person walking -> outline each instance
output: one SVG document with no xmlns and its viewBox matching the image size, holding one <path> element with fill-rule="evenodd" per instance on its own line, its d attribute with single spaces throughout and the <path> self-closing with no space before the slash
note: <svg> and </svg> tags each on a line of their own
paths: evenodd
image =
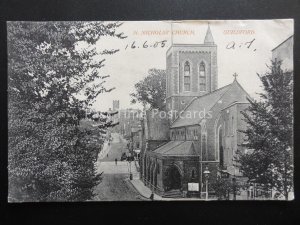
<svg viewBox="0 0 300 225">
<path fill-rule="evenodd" d="M 154 199 L 154 193 L 152 192 L 150 196 L 150 200 L 153 201 Z"/>
<path fill-rule="evenodd" d="M 115 165 L 117 165 L 117 158 L 115 158 Z"/>
</svg>

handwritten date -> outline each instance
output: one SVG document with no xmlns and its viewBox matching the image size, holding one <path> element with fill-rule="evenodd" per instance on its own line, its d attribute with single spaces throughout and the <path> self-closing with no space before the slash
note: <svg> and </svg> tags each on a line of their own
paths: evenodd
<svg viewBox="0 0 300 225">
<path fill-rule="evenodd" d="M 140 45 L 134 41 L 130 44 L 127 44 L 125 48 L 125 50 L 130 49 L 134 49 L 145 48 L 143 49 L 152 48 L 164 48 L 166 46 L 167 40 L 162 40 L 164 41 L 157 41 L 153 43 L 148 43 L 148 41 L 145 41 Z"/>
</svg>

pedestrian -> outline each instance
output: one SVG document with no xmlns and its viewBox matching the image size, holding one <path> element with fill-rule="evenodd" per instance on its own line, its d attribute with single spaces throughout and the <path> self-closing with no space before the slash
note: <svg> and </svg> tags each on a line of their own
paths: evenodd
<svg viewBox="0 0 300 225">
<path fill-rule="evenodd" d="M 152 192 L 150 196 L 150 200 L 153 201 L 154 199 L 154 193 Z"/>
<path fill-rule="evenodd" d="M 108 155 L 107 153 L 107 157 L 108 159 Z"/>
<path fill-rule="evenodd" d="M 115 165 L 117 165 L 117 158 L 115 158 Z"/>
</svg>

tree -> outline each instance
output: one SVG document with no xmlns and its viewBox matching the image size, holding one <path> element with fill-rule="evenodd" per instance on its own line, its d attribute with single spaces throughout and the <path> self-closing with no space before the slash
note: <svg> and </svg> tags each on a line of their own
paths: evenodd
<svg viewBox="0 0 300 225">
<path fill-rule="evenodd" d="M 219 200 L 226 199 L 224 200 L 229 200 L 229 194 L 231 190 L 231 184 L 229 180 L 228 182 L 228 179 L 217 178 L 215 182 L 213 184 L 212 182 L 212 187 L 215 192 L 216 195 Z"/>
<path fill-rule="evenodd" d="M 281 61 L 272 61 L 272 65 L 268 68 L 271 70 L 262 75 L 258 75 L 263 85 L 264 93 L 260 94 L 261 100 L 259 101 L 249 99 L 250 105 L 247 111 L 242 113 L 248 126 L 246 130 L 242 131 L 246 137 L 246 142 L 245 147 L 251 151 L 245 154 L 239 150 L 236 159 L 241 170 L 246 177 L 258 183 L 262 184 L 266 187 L 271 186 L 279 194 L 288 199 L 288 194 L 293 188 L 293 71 L 283 71 L 281 68 Z"/>
<path fill-rule="evenodd" d="M 220 200 L 226 199 L 224 200 L 229 200 L 230 194 L 230 192 L 233 196 L 233 200 L 236 200 L 236 194 L 241 191 L 240 190 L 245 188 L 243 185 L 237 182 L 236 183 L 236 179 L 234 176 L 232 179 L 228 178 L 217 177 L 217 178 L 213 184 L 212 182 L 212 187 L 215 192 L 216 197 Z"/>
<path fill-rule="evenodd" d="M 104 85 L 107 75 L 102 75 L 98 72 L 104 65 L 104 60 L 96 57 L 106 54 L 113 54 L 118 51 L 113 49 L 96 52 L 95 45 L 102 36 L 109 36 L 119 38 L 124 38 L 122 34 L 115 32 L 121 24 L 117 22 L 108 23 L 102 22 L 9 22 L 7 26 L 8 34 L 8 164 L 9 186 L 9 200 L 14 201 L 81 201 L 89 199 L 93 196 L 92 189 L 100 180 L 100 175 L 96 175 L 94 166 L 99 150 L 99 146 L 91 145 L 90 131 L 80 128 L 80 121 L 85 117 L 85 110 L 91 106 L 96 98 L 100 93 L 113 90 L 106 89 Z M 102 124 L 108 124 L 105 119 Z M 105 129 L 104 125 L 101 129 Z"/>
<path fill-rule="evenodd" d="M 135 85 L 135 89 L 136 89 L 135 93 L 131 93 L 131 97 L 132 97 L 131 103 L 136 104 L 134 103 L 139 102 L 143 104 L 143 106 L 149 106 L 153 108 L 154 109 L 161 109 L 165 106 L 166 90 L 166 74 L 165 70 L 155 69 L 150 69 L 148 72 L 148 76 L 136 84 Z"/>
</svg>

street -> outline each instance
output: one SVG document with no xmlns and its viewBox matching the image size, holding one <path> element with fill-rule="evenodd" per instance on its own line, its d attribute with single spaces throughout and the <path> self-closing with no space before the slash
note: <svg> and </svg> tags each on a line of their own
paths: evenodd
<svg viewBox="0 0 300 225">
<path fill-rule="evenodd" d="M 113 139 L 109 146 L 108 143 L 105 143 L 101 152 L 99 155 L 98 160 L 96 164 L 97 169 L 97 173 L 102 173 L 102 180 L 99 185 L 95 187 L 94 192 L 95 196 L 93 200 L 98 201 L 132 201 L 143 200 L 143 198 L 135 189 L 130 182 L 129 179 L 130 164 L 126 161 L 121 161 L 121 156 L 123 152 L 128 152 L 128 149 L 126 149 L 126 141 L 119 134 L 113 133 L 112 135 Z M 134 177 L 139 176 L 134 163 L 131 163 L 131 171 Z M 117 164 L 115 163 L 115 159 L 118 159 Z"/>
</svg>

